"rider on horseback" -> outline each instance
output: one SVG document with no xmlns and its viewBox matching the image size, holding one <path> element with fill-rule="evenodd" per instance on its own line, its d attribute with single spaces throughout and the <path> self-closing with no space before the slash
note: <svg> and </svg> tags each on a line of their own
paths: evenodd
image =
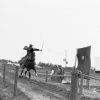
<svg viewBox="0 0 100 100">
<path fill-rule="evenodd" d="M 34 48 L 33 49 L 33 45 L 31 43 L 28 48 L 26 45 L 23 49 L 27 51 L 27 53 L 25 57 L 24 58 L 23 64 L 24 63 L 25 64 L 27 60 L 30 60 L 35 63 L 35 52 L 33 51 L 42 51 L 42 50 Z"/>
<path fill-rule="evenodd" d="M 23 49 L 27 51 L 27 53 L 26 56 L 24 58 L 23 64 L 24 66 L 23 67 L 27 66 L 27 64 L 29 62 L 33 63 L 34 67 L 32 67 L 36 74 L 35 64 L 37 64 L 35 63 L 35 52 L 34 51 L 43 51 L 39 49 L 33 48 L 33 45 L 31 44 L 29 45 L 29 47 L 26 46 Z M 28 69 L 30 69 L 30 67 Z M 37 73 L 36 76 L 37 76 Z M 29 61 L 27 62 L 27 61 Z"/>
</svg>

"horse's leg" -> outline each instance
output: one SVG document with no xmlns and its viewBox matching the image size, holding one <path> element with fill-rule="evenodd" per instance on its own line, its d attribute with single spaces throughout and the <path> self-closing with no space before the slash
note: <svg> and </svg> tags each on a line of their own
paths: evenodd
<svg viewBox="0 0 100 100">
<path fill-rule="evenodd" d="M 24 70 L 25 66 L 23 64 L 20 66 L 22 70 L 21 71 L 21 76 Z"/>
<path fill-rule="evenodd" d="M 35 71 L 35 75 L 38 76 L 35 68 L 35 63 L 33 66 L 33 70 Z"/>
<path fill-rule="evenodd" d="M 29 81 L 31 78 L 31 73 L 29 69 L 28 73 L 29 71 Z"/>
<path fill-rule="evenodd" d="M 22 68 L 21 75 L 22 75 L 24 68 Z"/>
<path fill-rule="evenodd" d="M 25 77 L 26 77 L 27 71 L 26 69 L 25 73 Z"/>
</svg>

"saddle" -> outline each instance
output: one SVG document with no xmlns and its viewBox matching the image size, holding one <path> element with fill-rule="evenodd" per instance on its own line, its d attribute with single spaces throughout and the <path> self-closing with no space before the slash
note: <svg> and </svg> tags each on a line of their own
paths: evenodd
<svg viewBox="0 0 100 100">
<path fill-rule="evenodd" d="M 31 59 L 33 58 L 31 56 L 27 56 L 24 62 L 24 65 L 28 64 L 26 63 L 31 63 L 35 64 L 35 59 Z"/>
</svg>

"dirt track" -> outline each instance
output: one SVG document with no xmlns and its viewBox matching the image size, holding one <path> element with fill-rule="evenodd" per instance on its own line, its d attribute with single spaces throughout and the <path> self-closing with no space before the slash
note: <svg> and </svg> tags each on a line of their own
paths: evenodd
<svg viewBox="0 0 100 100">
<path fill-rule="evenodd" d="M 60 88 L 55 85 L 50 84 L 52 85 L 39 81 L 33 80 L 32 79 L 29 83 L 28 79 L 20 78 L 18 80 L 18 88 L 26 95 L 27 95 L 28 98 L 31 98 L 27 100 L 67 100 L 67 98 L 69 93 L 68 91 L 68 95 L 67 92 L 66 88 L 65 90 Z M 13 84 L 14 80 L 14 73 L 8 72 L 7 70 L 6 75 L 7 73 L 6 80 L 7 81 L 8 81 Z M 2 76 L 2 74 L 0 74 L 1 78 Z"/>
</svg>

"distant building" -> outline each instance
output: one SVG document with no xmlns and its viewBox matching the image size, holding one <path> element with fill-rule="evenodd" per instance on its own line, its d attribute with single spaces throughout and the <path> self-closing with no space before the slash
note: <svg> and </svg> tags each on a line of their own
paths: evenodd
<svg viewBox="0 0 100 100">
<path fill-rule="evenodd" d="M 98 56 L 96 56 L 95 59 L 95 65 L 96 71 L 100 71 L 100 57 Z"/>
</svg>

